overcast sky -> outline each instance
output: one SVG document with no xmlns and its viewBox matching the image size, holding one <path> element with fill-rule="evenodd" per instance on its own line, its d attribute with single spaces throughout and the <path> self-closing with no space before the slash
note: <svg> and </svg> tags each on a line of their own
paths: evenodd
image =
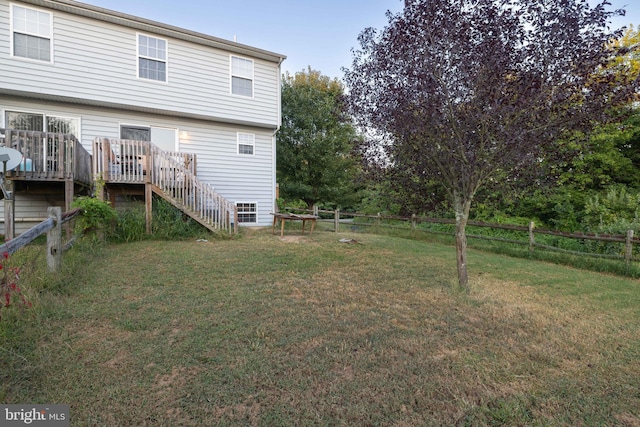
<svg viewBox="0 0 640 427">
<path fill-rule="evenodd" d="M 84 0 L 85 3 L 169 24 L 229 40 L 236 38 L 238 42 L 288 56 L 282 69 L 291 73 L 311 67 L 331 77 L 343 78 L 342 67 L 350 67 L 352 60 L 351 49 L 358 46 L 357 37 L 362 30 L 368 27 L 382 28 L 387 24 L 386 11 L 397 13 L 403 8 L 403 0 L 236 0 L 232 2 L 227 0 Z M 628 11 L 626 17 L 618 19 L 613 23 L 615 28 L 632 23 L 636 28 L 640 23 L 640 0 L 611 0 L 612 9 L 624 8 Z"/>
</svg>

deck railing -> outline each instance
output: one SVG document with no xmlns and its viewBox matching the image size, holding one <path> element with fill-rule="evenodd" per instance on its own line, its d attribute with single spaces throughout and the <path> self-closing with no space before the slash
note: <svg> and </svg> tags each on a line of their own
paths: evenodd
<svg viewBox="0 0 640 427">
<path fill-rule="evenodd" d="M 164 151 L 150 142 L 99 138 L 94 141 L 93 152 L 93 169 L 96 176 L 101 176 L 105 183 L 151 184 L 161 191 L 168 199 L 200 222 L 216 229 L 235 231 L 237 226 L 237 212 L 235 204 L 227 200 L 215 191 L 211 185 L 196 177 L 196 158 L 194 154 Z"/>
<path fill-rule="evenodd" d="M 74 135 L 33 131 L 16 130 L 0 128 L 0 145 L 19 150 L 23 155 L 20 165 L 13 170 L 7 173 L 7 177 L 14 179 L 19 178 L 39 180 L 70 180 L 87 184 L 91 184 L 91 156 Z"/>
</svg>

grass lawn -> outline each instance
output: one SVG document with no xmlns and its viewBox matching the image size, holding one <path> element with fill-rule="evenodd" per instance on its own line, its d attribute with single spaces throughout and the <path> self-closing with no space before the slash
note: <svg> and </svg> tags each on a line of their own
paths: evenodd
<svg viewBox="0 0 640 427">
<path fill-rule="evenodd" d="M 270 230 L 247 231 L 239 240 L 203 242 L 146 242 L 112 246 L 78 270 L 66 286 L 43 291 L 31 321 L 24 321 L 12 332 L 19 335 L 0 343 L 0 401 L 7 403 L 70 403 L 73 426 L 320 426 L 541 425 L 558 426 L 640 426 L 640 281 L 471 250 L 469 254 L 471 296 L 455 291 L 455 254 L 452 246 L 385 236 L 321 232 L 298 239 L 299 231 L 288 231 L 286 240 L 270 234 Z M 357 238 L 362 244 L 338 243 L 344 236 Z"/>
</svg>

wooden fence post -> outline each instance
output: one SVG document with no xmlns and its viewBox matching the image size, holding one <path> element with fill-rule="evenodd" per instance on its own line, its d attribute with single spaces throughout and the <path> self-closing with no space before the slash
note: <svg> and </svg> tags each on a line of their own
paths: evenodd
<svg viewBox="0 0 640 427">
<path fill-rule="evenodd" d="M 632 241 L 634 234 L 634 230 L 628 230 L 627 233 L 626 237 L 625 252 L 625 261 L 628 266 L 631 262 L 633 250 L 633 245 Z"/>
<path fill-rule="evenodd" d="M 334 212 L 334 224 L 335 232 L 337 233 L 339 232 L 340 216 L 340 210 L 338 209 L 337 208 Z"/>
<path fill-rule="evenodd" d="M 534 232 L 535 226 L 535 225 L 533 221 L 529 223 L 529 253 L 533 253 L 535 242 Z"/>
<path fill-rule="evenodd" d="M 415 230 L 416 228 L 416 215 L 414 214 L 412 214 L 411 221 L 411 226 L 412 230 Z"/>
<path fill-rule="evenodd" d="M 62 215 L 60 207 L 49 207 L 47 211 L 48 217 L 54 219 L 54 226 L 47 233 L 47 261 L 48 271 L 55 272 L 60 269 L 62 262 L 62 234 L 61 219 Z"/>
</svg>

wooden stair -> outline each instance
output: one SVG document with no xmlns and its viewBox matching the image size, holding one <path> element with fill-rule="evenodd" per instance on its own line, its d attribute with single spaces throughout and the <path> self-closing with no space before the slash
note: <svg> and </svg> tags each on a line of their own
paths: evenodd
<svg viewBox="0 0 640 427">
<path fill-rule="evenodd" d="M 145 194 L 156 194 L 211 231 L 227 231 L 237 233 L 237 210 L 235 204 L 227 200 L 215 191 L 214 187 L 198 178 L 195 173 L 195 155 L 183 153 L 163 151 L 152 143 L 144 141 L 114 140 L 101 138 L 94 141 L 93 153 L 93 169 L 96 177 L 101 177 L 105 184 L 145 184 Z M 151 197 L 146 197 L 147 212 L 150 213 Z"/>
</svg>

